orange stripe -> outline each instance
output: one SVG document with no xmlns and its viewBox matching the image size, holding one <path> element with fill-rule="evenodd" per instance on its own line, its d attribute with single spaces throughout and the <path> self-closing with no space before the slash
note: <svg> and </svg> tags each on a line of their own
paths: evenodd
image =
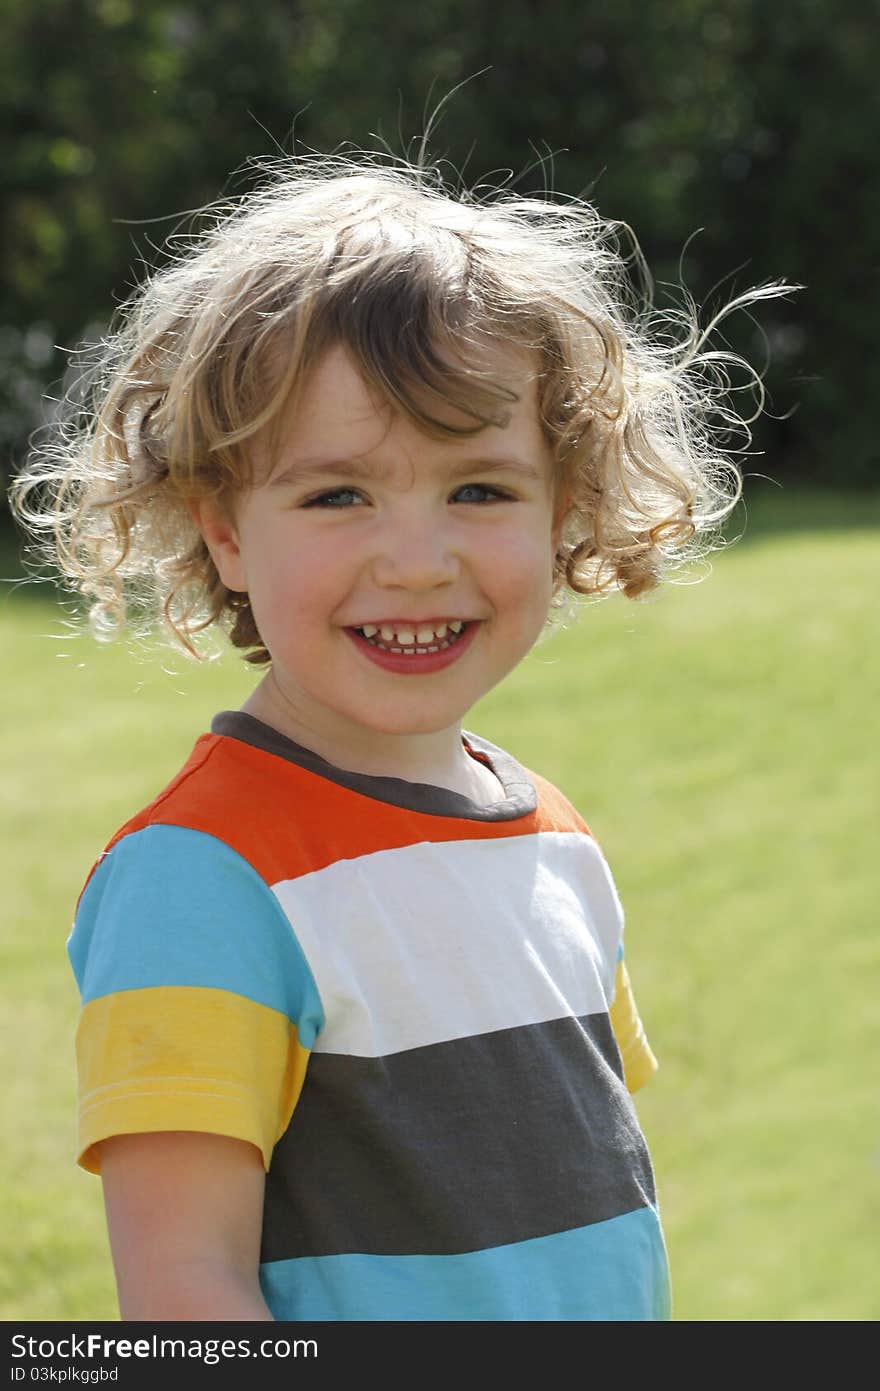
<svg viewBox="0 0 880 1391">
<path fill-rule="evenodd" d="M 351 858 L 423 842 L 505 838 L 547 831 L 579 831 L 589 834 L 587 827 L 560 792 L 532 773 L 540 797 L 536 812 L 508 821 L 480 821 L 429 814 L 392 806 L 341 786 L 284 759 L 227 736 L 207 734 L 200 737 L 184 768 L 151 804 L 121 827 L 107 847 L 108 851 L 121 837 L 153 824 L 182 825 L 217 837 L 240 853 L 269 884 L 327 867 L 342 855 Z M 286 799 L 298 811 L 296 836 L 291 839 L 290 820 L 282 811 Z"/>
</svg>

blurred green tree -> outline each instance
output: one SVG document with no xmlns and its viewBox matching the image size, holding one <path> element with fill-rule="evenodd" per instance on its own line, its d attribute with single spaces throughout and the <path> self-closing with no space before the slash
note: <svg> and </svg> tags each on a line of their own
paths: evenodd
<svg viewBox="0 0 880 1391">
<path fill-rule="evenodd" d="M 604 214 L 633 226 L 655 276 L 658 307 L 679 304 L 681 280 L 709 317 L 714 307 L 749 285 L 783 277 L 807 286 L 796 298 L 763 306 L 759 327 L 745 314 L 725 322 L 723 335 L 734 349 L 759 362 L 767 348 L 770 413 L 756 428 L 755 447 L 764 457 L 745 460 L 746 471 L 803 476 L 834 485 L 877 483 L 879 450 L 867 407 L 877 362 L 874 301 L 880 246 L 880 86 L 876 79 L 876 6 L 841 0 L 799 0 L 795 6 L 769 6 L 758 0 L 579 0 L 436 1 L 422 9 L 405 0 L 264 0 L 250 11 L 232 0 L 0 0 L 0 101 L 8 140 L 2 217 L 7 269 L 0 308 L 0 451 L 13 465 L 45 410 L 40 397 L 64 369 L 63 349 L 102 332 L 114 304 L 128 293 L 144 264 L 161 260 L 166 236 L 186 228 L 187 211 L 247 186 L 256 173 L 245 161 L 290 150 L 291 139 L 324 151 L 344 141 L 411 154 L 433 111 L 438 117 L 429 153 L 463 171 L 464 179 L 593 198 Z"/>
</svg>

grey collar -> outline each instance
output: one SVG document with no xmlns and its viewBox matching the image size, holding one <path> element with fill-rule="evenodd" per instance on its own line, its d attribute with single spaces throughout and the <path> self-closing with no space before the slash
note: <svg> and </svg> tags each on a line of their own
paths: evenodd
<svg viewBox="0 0 880 1391">
<path fill-rule="evenodd" d="M 242 711 L 222 711 L 215 716 L 211 725 L 211 733 L 235 739 L 284 759 L 354 792 L 394 806 L 431 815 L 479 821 L 508 821 L 532 814 L 537 808 L 537 792 L 525 769 L 509 754 L 478 736 L 463 731 L 463 741 L 467 750 L 489 764 L 502 786 L 504 795 L 495 803 L 484 805 L 451 790 L 396 778 L 369 775 L 339 768 L 285 736 L 266 723 Z"/>
</svg>

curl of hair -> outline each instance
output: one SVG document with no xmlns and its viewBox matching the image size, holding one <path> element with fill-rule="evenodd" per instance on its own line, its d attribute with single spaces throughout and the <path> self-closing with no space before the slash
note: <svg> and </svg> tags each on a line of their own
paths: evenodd
<svg viewBox="0 0 880 1391">
<path fill-rule="evenodd" d="M 276 430 L 314 363 L 329 346 L 342 343 L 388 402 L 436 438 L 476 434 L 489 423 L 504 425 L 513 393 L 480 366 L 487 341 L 524 349 L 538 363 L 539 413 L 567 504 L 554 570 L 556 594 L 646 593 L 676 566 L 710 549 L 740 493 L 739 470 L 717 442 L 738 430 L 745 439 L 763 404 L 760 377 L 738 357 L 704 347 L 725 315 L 791 288 L 777 283 L 740 294 L 702 330 L 689 298 L 684 311 L 659 312 L 634 292 L 620 240 L 631 238 L 633 259 L 650 285 L 635 238 L 624 225 L 603 220 L 591 205 L 448 187 L 438 171 L 359 152 L 271 161 L 258 188 L 232 204 L 210 207 L 197 228 L 123 306 L 94 366 L 68 396 L 65 414 L 13 483 L 13 507 L 64 576 L 90 600 L 90 623 L 99 637 L 120 632 L 131 599 L 147 600 L 187 651 L 199 656 L 193 637 L 217 622 L 252 663 L 268 662 L 247 596 L 227 590 L 190 515 L 191 502 L 210 496 L 227 506 L 253 482 L 251 454 L 257 432 Z M 754 415 L 743 421 L 730 404 L 729 367 L 744 368 L 759 401 Z M 449 406 L 468 420 L 450 426 Z"/>
</svg>

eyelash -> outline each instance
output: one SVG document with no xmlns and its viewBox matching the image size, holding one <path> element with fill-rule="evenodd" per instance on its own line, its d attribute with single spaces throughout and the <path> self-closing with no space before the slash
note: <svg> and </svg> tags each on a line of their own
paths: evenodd
<svg viewBox="0 0 880 1391">
<path fill-rule="evenodd" d="M 337 503 L 332 500 L 344 495 L 359 496 L 356 489 L 346 487 L 329 490 L 309 499 L 302 504 L 307 508 L 323 507 L 329 509 L 338 507 Z"/>
<path fill-rule="evenodd" d="M 307 508 L 324 508 L 328 510 L 342 510 L 346 505 L 334 500 L 343 497 L 362 497 L 357 489 L 349 487 L 339 487 L 322 493 L 306 501 L 303 506 Z M 488 496 L 480 499 L 480 503 L 512 500 L 512 495 L 496 487 L 480 483 L 467 483 L 457 488 L 452 496 L 467 490 L 479 490 Z"/>
<path fill-rule="evenodd" d="M 508 501 L 512 500 L 512 495 L 505 490 L 477 482 L 464 484 L 456 490 L 457 493 L 470 489 L 477 489 L 490 496 L 483 501 Z"/>
</svg>

